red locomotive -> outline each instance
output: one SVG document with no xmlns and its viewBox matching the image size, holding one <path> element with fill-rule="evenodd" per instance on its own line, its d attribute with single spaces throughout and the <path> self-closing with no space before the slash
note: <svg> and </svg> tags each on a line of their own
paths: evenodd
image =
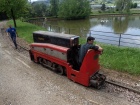
<svg viewBox="0 0 140 105">
<path fill-rule="evenodd" d="M 58 73 L 58 74 L 65 75 L 71 80 L 85 86 L 92 86 L 96 88 L 100 88 L 104 83 L 106 78 L 104 75 L 98 73 L 100 68 L 100 66 L 98 62 L 100 53 L 99 51 L 95 51 L 91 49 L 87 52 L 86 56 L 85 56 L 81 66 L 79 68 L 78 63 L 78 59 L 79 43 L 79 36 L 66 34 L 56 33 L 44 31 L 35 31 L 33 34 L 34 43 L 30 44 L 30 48 L 29 52 L 31 60 L 35 62 L 39 63 L 44 66 Z"/>
</svg>

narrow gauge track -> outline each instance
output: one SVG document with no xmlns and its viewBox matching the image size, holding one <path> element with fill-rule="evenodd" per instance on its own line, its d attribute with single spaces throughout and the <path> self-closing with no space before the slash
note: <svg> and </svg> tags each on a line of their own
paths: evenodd
<svg viewBox="0 0 140 105">
<path fill-rule="evenodd" d="M 113 85 L 121 88 L 126 89 L 130 91 L 135 93 L 140 94 L 140 91 L 129 86 L 127 86 L 123 84 L 123 85 L 119 83 L 111 82 L 113 81 L 106 80 L 105 83 Z"/>
<path fill-rule="evenodd" d="M 129 86 L 123 85 L 119 83 L 116 83 L 112 81 L 108 80 L 106 80 L 105 83 L 109 84 L 122 88 L 130 91 L 135 93 L 140 94 L 140 91 Z M 21 48 L 19 49 L 25 49 L 23 50 L 28 51 L 30 50 L 24 47 L 19 44 L 17 45 Z"/>
<path fill-rule="evenodd" d="M 26 48 L 17 43 L 18 46 L 26 51 L 28 51 L 30 50 Z"/>
</svg>

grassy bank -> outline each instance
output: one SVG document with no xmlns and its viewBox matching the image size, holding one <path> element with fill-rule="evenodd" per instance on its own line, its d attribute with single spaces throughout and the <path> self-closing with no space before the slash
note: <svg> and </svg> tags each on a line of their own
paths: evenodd
<svg viewBox="0 0 140 105">
<path fill-rule="evenodd" d="M 117 16 L 122 15 L 139 15 L 140 13 L 140 9 L 138 8 L 133 9 L 135 8 L 131 9 L 130 8 L 130 12 L 124 12 L 114 11 L 113 9 L 106 11 L 101 11 L 100 9 L 92 10 L 91 14 L 89 15 L 94 16 L 98 16 L 102 15 L 100 16 L 105 15 L 119 15 Z"/>
<path fill-rule="evenodd" d="M 140 75 L 140 67 L 139 69 L 140 63 L 140 49 L 129 48 L 121 47 L 106 45 L 102 45 L 103 48 L 105 49 L 103 55 L 101 57 L 101 65 L 103 65 L 103 67 L 116 70 L 118 71 L 127 72 L 130 74 Z"/>
<path fill-rule="evenodd" d="M 102 65 L 105 69 L 106 68 L 119 71 L 124 72 L 126 72 L 130 74 L 136 75 L 140 75 L 140 67 L 139 69 L 140 63 L 140 49 L 130 48 L 124 47 L 120 47 L 103 44 L 99 44 L 104 48 L 104 51 L 102 55 L 100 57 L 100 61 L 101 67 Z M 19 36 L 20 37 L 24 38 L 26 40 L 30 43 L 33 42 L 32 36 L 32 32 L 34 31 L 41 30 L 45 30 L 44 28 L 34 25 L 33 25 L 29 23 L 18 21 L 17 22 L 17 29 Z M 86 42 L 86 39 L 84 39 L 80 38 L 80 42 L 81 44 Z M 12 24 L 12 21 L 8 22 Z"/>
</svg>

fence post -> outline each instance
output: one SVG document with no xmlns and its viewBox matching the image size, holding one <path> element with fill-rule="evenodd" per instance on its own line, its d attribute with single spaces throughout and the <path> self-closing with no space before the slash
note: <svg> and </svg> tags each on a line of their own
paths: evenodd
<svg viewBox="0 0 140 105">
<path fill-rule="evenodd" d="M 51 30 L 51 24 L 50 26 L 50 32 Z"/>
<path fill-rule="evenodd" d="M 61 29 L 59 26 L 59 34 Z"/>
<path fill-rule="evenodd" d="M 90 37 L 91 35 L 91 29 L 90 31 Z"/>
<path fill-rule="evenodd" d="M 123 34 L 120 33 L 119 41 L 119 45 L 117 46 L 120 46 L 121 40 L 121 35 Z"/>
<path fill-rule="evenodd" d="M 69 35 L 70 33 L 70 27 L 69 29 Z"/>
</svg>

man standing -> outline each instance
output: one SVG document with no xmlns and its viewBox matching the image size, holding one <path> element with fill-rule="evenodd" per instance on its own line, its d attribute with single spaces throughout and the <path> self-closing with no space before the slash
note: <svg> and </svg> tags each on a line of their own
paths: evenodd
<svg viewBox="0 0 140 105">
<path fill-rule="evenodd" d="M 89 49 L 93 49 L 97 51 L 103 51 L 103 49 L 98 45 L 93 45 L 95 38 L 90 36 L 87 38 L 87 43 L 81 46 L 79 52 L 79 65 L 81 65 L 84 58 L 88 50 Z"/>
<path fill-rule="evenodd" d="M 17 45 L 16 40 L 17 34 L 16 36 L 17 33 L 15 28 L 13 28 L 10 24 L 9 27 L 6 31 L 10 36 L 14 44 L 16 49 L 17 49 Z"/>
</svg>

